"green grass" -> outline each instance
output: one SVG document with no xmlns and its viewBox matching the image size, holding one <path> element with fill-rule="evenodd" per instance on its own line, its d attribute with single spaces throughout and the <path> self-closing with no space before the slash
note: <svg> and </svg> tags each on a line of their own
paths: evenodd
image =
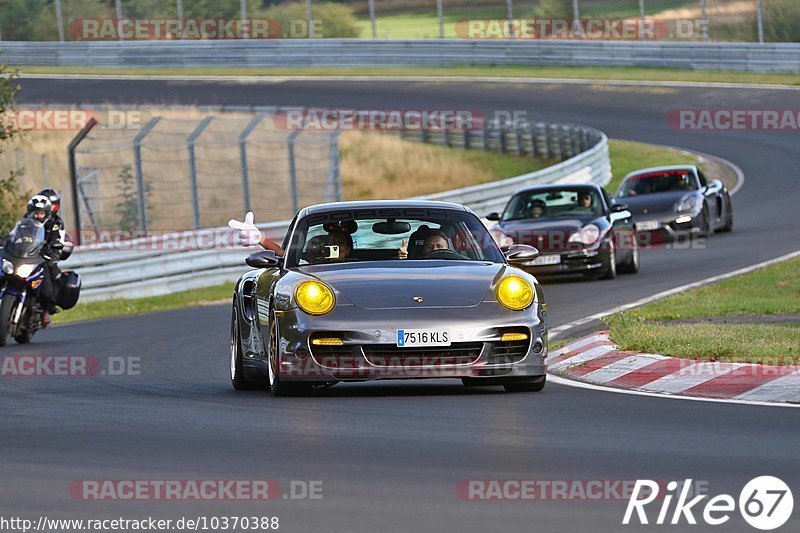
<svg viewBox="0 0 800 533">
<path fill-rule="evenodd" d="M 588 2 L 584 0 L 580 5 L 580 10 L 581 18 L 593 17 L 616 18 L 624 18 L 637 17 L 640 15 L 638 2 L 634 0 L 601 0 Z M 693 7 L 699 5 L 698 0 L 646 0 L 645 4 L 647 17 L 658 17 L 659 13 L 666 10 L 690 6 Z"/>
<path fill-rule="evenodd" d="M 794 259 L 667 298 L 605 319 L 614 340 L 622 349 L 700 359 L 772 363 L 797 363 L 800 355 L 800 324 L 692 324 L 653 322 L 703 317 L 767 315 L 800 313 L 800 259 Z"/>
<path fill-rule="evenodd" d="M 408 77 L 420 76 L 441 77 L 445 76 L 550 79 L 566 79 L 685 82 L 706 83 L 738 83 L 755 84 L 800 85 L 800 74 L 755 73 L 624 67 L 472 67 L 468 66 L 456 67 L 261 67 L 149 68 L 57 67 L 27 66 L 22 68 L 23 74 L 47 74 L 66 75 L 73 74 L 157 76 L 162 75 L 185 76 L 262 76 L 266 77 L 327 76 L 375 76 Z"/>
<path fill-rule="evenodd" d="M 233 293 L 233 282 L 205 288 L 189 290 L 167 295 L 133 299 L 116 299 L 84 303 L 79 303 L 75 308 L 53 315 L 53 324 L 61 324 L 106 318 L 135 315 L 210 304 L 230 300 Z"/>
</svg>

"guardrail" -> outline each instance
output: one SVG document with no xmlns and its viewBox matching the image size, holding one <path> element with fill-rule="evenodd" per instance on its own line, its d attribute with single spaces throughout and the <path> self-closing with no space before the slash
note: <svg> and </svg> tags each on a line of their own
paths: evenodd
<svg viewBox="0 0 800 533">
<path fill-rule="evenodd" d="M 79 248 L 68 261 L 63 262 L 62 268 L 79 270 L 83 279 L 82 301 L 115 298 L 128 298 L 165 294 L 234 280 L 248 268 L 243 261 L 250 251 L 239 248 L 204 246 L 210 243 L 234 243 L 235 239 L 228 228 L 212 228 L 204 230 L 185 232 L 151 238 Z M 424 196 L 416 198 L 460 203 L 470 207 L 480 216 L 500 210 L 517 189 L 532 184 L 541 183 L 593 181 L 603 186 L 611 180 L 611 173 L 607 137 L 600 131 L 583 126 L 534 124 L 523 129 L 502 129 L 492 133 L 472 132 L 463 137 L 467 144 L 480 149 L 499 149 L 548 157 L 567 158 L 562 162 L 542 170 L 503 180 Z M 281 240 L 289 224 L 289 220 L 261 225 L 262 231 L 275 240 Z M 427 136 L 426 141 L 451 145 L 457 133 L 441 134 Z M 174 243 L 194 243 L 176 250 Z"/>
<path fill-rule="evenodd" d="M 800 73 L 800 43 L 752 43 L 604 41 L 420 39 L 412 40 L 354 39 L 285 39 L 281 40 L 193 41 L 31 42 L 0 42 L 4 63 L 33 66 L 136 67 L 195 67 L 330 66 L 448 66 L 471 65 L 522 66 L 617 66 L 767 72 Z"/>
</svg>

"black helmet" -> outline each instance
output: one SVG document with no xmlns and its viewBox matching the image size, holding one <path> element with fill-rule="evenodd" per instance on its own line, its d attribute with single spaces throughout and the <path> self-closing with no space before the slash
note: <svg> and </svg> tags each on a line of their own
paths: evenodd
<svg viewBox="0 0 800 533">
<path fill-rule="evenodd" d="M 59 193 L 55 190 L 51 188 L 46 188 L 37 193 L 37 195 L 46 196 L 50 200 L 52 207 L 52 213 L 56 214 L 60 210 L 60 206 L 61 198 Z"/>
<path fill-rule="evenodd" d="M 27 218 L 36 218 L 32 215 L 37 212 L 44 212 L 44 217 L 40 220 L 46 220 L 52 213 L 52 204 L 47 196 L 36 194 L 28 201 L 27 208 Z"/>
</svg>

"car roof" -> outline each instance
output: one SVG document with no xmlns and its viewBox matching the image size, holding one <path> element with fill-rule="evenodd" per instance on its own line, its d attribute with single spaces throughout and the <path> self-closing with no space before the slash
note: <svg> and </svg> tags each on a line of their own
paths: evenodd
<svg viewBox="0 0 800 533">
<path fill-rule="evenodd" d="M 697 174 L 697 165 L 673 165 L 671 166 L 664 166 L 641 169 L 628 173 L 623 179 L 623 181 L 633 176 L 644 174 L 673 171 L 690 171 Z"/>
<path fill-rule="evenodd" d="M 552 184 L 528 186 L 517 190 L 514 194 L 538 192 L 543 192 L 552 190 L 571 189 L 593 189 L 599 191 L 601 188 L 597 183 L 562 183 L 560 184 Z"/>
<path fill-rule="evenodd" d="M 310 206 L 304 208 L 300 211 L 299 216 L 304 217 L 308 215 L 350 209 L 401 208 L 429 208 L 446 209 L 471 212 L 471 210 L 460 204 L 448 202 L 421 200 L 373 200 L 369 201 L 352 201 L 323 203 Z"/>
</svg>

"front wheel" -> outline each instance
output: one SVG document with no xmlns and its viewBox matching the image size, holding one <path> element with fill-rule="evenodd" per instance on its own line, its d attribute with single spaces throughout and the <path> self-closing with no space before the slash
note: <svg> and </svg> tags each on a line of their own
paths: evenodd
<svg viewBox="0 0 800 533">
<path fill-rule="evenodd" d="M 599 275 L 599 279 L 615 279 L 617 271 L 616 268 L 616 252 L 613 240 L 609 240 L 608 245 L 608 257 L 606 262 L 603 267 L 603 274 Z"/>
<path fill-rule="evenodd" d="M 631 244 L 632 247 L 631 252 L 631 256 L 627 262 L 622 265 L 620 265 L 619 272 L 629 274 L 634 274 L 639 272 L 640 266 L 640 252 L 638 244 L 638 238 L 634 237 Z"/>
<path fill-rule="evenodd" d="M 5 294 L 0 301 L 0 346 L 6 346 L 11 335 L 12 325 L 11 320 L 17 299 L 13 294 Z"/>
<path fill-rule="evenodd" d="M 244 374 L 242 359 L 242 350 L 239 335 L 239 325 L 236 304 L 234 301 L 231 322 L 230 359 L 230 374 L 232 387 L 237 391 L 252 390 L 261 388 L 258 384 L 247 380 Z"/>
<path fill-rule="evenodd" d="M 270 332 L 268 362 L 267 361 L 269 386 L 273 396 L 279 397 L 286 396 L 292 396 L 310 392 L 314 384 L 301 382 L 299 383 L 283 381 L 279 375 L 280 353 L 280 331 L 277 317 L 272 312 L 270 322 Z"/>
</svg>

